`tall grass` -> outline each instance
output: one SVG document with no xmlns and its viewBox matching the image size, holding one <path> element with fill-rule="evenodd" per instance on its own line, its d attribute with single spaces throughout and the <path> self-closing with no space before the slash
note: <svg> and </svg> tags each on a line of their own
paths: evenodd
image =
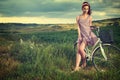
<svg viewBox="0 0 120 80">
<path fill-rule="evenodd" d="M 6 41 L 8 45 L 6 45 L 5 44 L 6 43 L 0 43 L 2 45 L 4 44 L 6 47 L 10 46 L 9 47 L 9 50 L 4 54 L 0 54 L 0 79 L 3 80 L 118 80 L 120 77 L 118 76 L 120 72 L 120 71 L 112 70 L 101 73 L 95 71 L 92 67 L 89 69 L 81 69 L 81 71 L 77 72 L 71 73 L 71 68 L 74 66 L 75 62 L 75 55 L 76 53 L 74 51 L 73 45 L 77 38 L 77 30 L 70 30 L 68 31 L 47 32 L 41 32 L 29 34 L 24 34 L 20 33 L 12 34 L 12 36 L 9 36 L 6 34 L 0 36 L 6 40 L 8 39 L 10 41 Z M 119 42 L 119 38 L 115 38 L 115 40 Z M 115 35 L 116 35 L 120 34 L 116 32 Z M 13 45 L 9 46 L 10 44 L 11 44 Z"/>
</svg>

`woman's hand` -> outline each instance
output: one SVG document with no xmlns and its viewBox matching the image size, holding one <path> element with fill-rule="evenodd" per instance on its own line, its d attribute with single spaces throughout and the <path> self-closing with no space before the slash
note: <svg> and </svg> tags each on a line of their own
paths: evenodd
<svg viewBox="0 0 120 80">
<path fill-rule="evenodd" d="M 90 26 L 90 29 L 93 30 L 95 29 L 95 26 Z"/>
<path fill-rule="evenodd" d="M 81 35 L 78 35 L 78 39 L 81 39 Z"/>
</svg>

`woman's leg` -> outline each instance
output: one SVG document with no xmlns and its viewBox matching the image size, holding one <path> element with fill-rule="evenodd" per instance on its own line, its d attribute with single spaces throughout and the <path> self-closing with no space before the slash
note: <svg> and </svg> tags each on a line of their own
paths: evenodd
<svg viewBox="0 0 120 80">
<path fill-rule="evenodd" d="M 77 50 L 76 57 L 76 64 L 74 70 L 75 71 L 79 70 L 80 67 L 79 67 L 81 60 L 81 56 L 79 48 L 80 44 L 78 42 L 77 46 Z"/>
<path fill-rule="evenodd" d="M 83 62 L 82 67 L 85 67 L 86 65 L 86 54 L 84 50 L 86 45 L 86 42 L 84 41 L 83 40 L 81 44 L 78 43 L 77 46 L 76 61 L 76 64 L 74 70 L 75 71 L 79 70 L 80 69 L 79 64 L 80 66 L 81 59 L 82 57 Z"/>
<path fill-rule="evenodd" d="M 81 67 L 85 67 L 86 65 L 86 54 L 84 50 L 86 45 L 86 41 L 84 40 L 83 40 L 80 46 L 80 48 L 79 48 L 82 60 L 82 64 Z"/>
</svg>

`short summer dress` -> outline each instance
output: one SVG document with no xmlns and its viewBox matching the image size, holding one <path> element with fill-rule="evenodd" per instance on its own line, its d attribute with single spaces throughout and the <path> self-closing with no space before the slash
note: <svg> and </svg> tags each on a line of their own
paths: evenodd
<svg viewBox="0 0 120 80">
<path fill-rule="evenodd" d="M 80 45 L 81 43 L 81 42 L 85 40 L 87 43 L 87 45 L 94 45 L 97 40 L 97 37 L 96 36 L 92 31 L 90 27 L 90 14 L 86 19 L 80 18 L 79 19 L 78 24 L 79 22 L 79 26 L 81 37 L 79 37 L 77 41 Z"/>
</svg>

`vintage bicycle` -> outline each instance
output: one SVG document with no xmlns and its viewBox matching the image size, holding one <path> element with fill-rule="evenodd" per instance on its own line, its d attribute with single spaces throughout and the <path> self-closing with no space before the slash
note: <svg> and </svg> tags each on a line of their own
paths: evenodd
<svg viewBox="0 0 120 80">
<path fill-rule="evenodd" d="M 100 72 L 103 71 L 114 69 L 116 69 L 120 66 L 116 65 L 120 63 L 118 63 L 120 60 L 120 49 L 111 43 L 113 43 L 113 34 L 112 30 L 103 31 L 99 28 L 101 27 L 95 26 L 91 26 L 91 28 L 95 30 L 95 33 L 98 38 L 98 39 L 95 44 L 91 47 L 90 46 L 86 46 L 85 50 L 86 54 L 86 60 L 88 61 L 92 61 L 93 64 L 95 69 Z M 75 51 L 76 47 L 77 42 L 75 42 L 74 47 L 75 52 L 76 50 Z M 103 33 L 107 33 L 108 34 L 103 34 Z M 107 35 L 106 37 L 104 36 Z"/>
</svg>

